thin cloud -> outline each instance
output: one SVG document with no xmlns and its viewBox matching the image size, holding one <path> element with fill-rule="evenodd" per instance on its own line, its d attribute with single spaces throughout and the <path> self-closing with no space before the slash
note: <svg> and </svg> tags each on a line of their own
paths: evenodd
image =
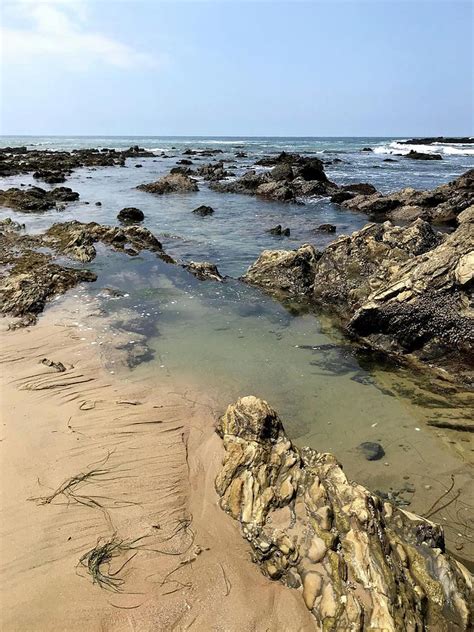
<svg viewBox="0 0 474 632">
<path fill-rule="evenodd" d="M 27 0 L 18 0 L 7 5 L 7 14 L 15 26 L 3 26 L 0 30 L 2 43 L 3 63 L 8 65 L 21 64 L 32 61 L 40 57 L 53 59 L 56 64 L 67 64 L 76 68 L 86 69 L 96 64 L 105 64 L 123 69 L 140 68 L 157 68 L 163 63 L 153 55 L 139 51 L 130 46 L 89 27 L 86 3 L 75 0 L 51 0 L 41 3 L 33 3 Z"/>
</svg>

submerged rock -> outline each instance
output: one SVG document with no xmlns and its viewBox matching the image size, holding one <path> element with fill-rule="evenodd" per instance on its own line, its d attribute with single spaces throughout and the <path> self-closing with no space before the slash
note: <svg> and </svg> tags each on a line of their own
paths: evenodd
<svg viewBox="0 0 474 632">
<path fill-rule="evenodd" d="M 363 442 L 357 447 L 358 451 L 362 453 L 365 458 L 369 461 L 374 461 L 379 460 L 385 456 L 385 452 L 383 448 L 380 443 L 374 442 Z"/>
<path fill-rule="evenodd" d="M 445 552 L 443 530 L 437 525 L 385 502 L 360 485 L 349 481 L 335 457 L 309 448 L 297 448 L 287 437 L 277 413 L 263 400 L 251 396 L 242 398 L 229 407 L 217 425 L 217 432 L 223 439 L 225 454 L 221 470 L 216 477 L 215 484 L 221 508 L 240 523 L 242 534 L 251 546 L 253 559 L 267 577 L 298 590 L 315 619 L 317 629 L 336 632 L 374 630 L 397 632 L 403 630 L 468 631 L 471 620 L 470 606 L 472 579 L 468 571 Z"/>
<path fill-rule="evenodd" d="M 273 235 L 278 236 L 290 236 L 290 228 L 284 228 L 279 224 L 274 227 L 268 230 L 267 232 Z"/>
<path fill-rule="evenodd" d="M 200 280 L 210 280 L 222 282 L 224 278 L 219 272 L 216 265 L 208 262 L 195 262 L 191 261 L 181 265 Z"/>
<path fill-rule="evenodd" d="M 211 206 L 201 205 L 192 211 L 194 214 L 202 216 L 202 217 L 207 216 L 214 214 L 214 210 Z"/>
<path fill-rule="evenodd" d="M 325 223 L 318 226 L 317 231 L 329 233 L 335 233 L 337 229 L 338 228 L 334 225 L 329 223 Z"/>
<path fill-rule="evenodd" d="M 353 210 L 366 213 L 377 218 L 388 218 L 394 221 L 410 221 L 419 217 L 433 223 L 444 223 L 455 224 L 457 215 L 474 203 L 474 169 L 468 171 L 450 183 L 442 185 L 430 191 L 418 191 L 409 187 L 397 192 L 385 195 L 379 193 L 354 195 L 346 200 L 338 193 L 331 198 L 332 202 L 341 202 L 343 207 Z"/>
<path fill-rule="evenodd" d="M 125 207 L 118 213 L 117 218 L 120 221 L 126 223 L 134 223 L 143 221 L 145 217 L 143 212 L 139 209 L 135 207 Z"/>
<path fill-rule="evenodd" d="M 159 179 L 158 181 L 137 186 L 137 189 L 156 194 L 179 193 L 185 193 L 199 191 L 196 181 L 188 176 L 181 173 L 169 174 Z"/>
<path fill-rule="evenodd" d="M 439 154 L 433 154 L 420 152 L 413 150 L 412 150 L 404 157 L 416 160 L 442 160 L 442 156 Z"/>
<path fill-rule="evenodd" d="M 26 189 L 12 188 L 5 190 L 0 190 L 0 206 L 5 206 L 21 212 L 44 212 L 54 208 L 61 208 L 61 204 L 79 199 L 79 193 L 73 191 L 67 187 L 60 187 L 47 191 L 39 187 L 33 186 Z"/>
</svg>

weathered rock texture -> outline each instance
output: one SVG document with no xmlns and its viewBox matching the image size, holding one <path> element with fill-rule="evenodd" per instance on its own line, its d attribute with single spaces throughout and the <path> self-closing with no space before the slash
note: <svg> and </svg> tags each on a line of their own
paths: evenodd
<svg viewBox="0 0 474 632">
<path fill-rule="evenodd" d="M 345 191 L 341 197 L 340 192 L 334 195 L 331 199 L 344 207 L 355 211 L 364 212 L 377 219 L 386 218 L 395 221 L 410 221 L 417 218 L 421 218 L 432 223 L 445 223 L 454 225 L 459 214 L 474 203 L 474 168 L 448 184 L 442 185 L 430 191 L 420 191 L 410 188 L 386 195 L 375 193 L 369 195 L 352 193 Z"/>
<path fill-rule="evenodd" d="M 173 173 L 162 177 L 158 181 L 146 184 L 139 185 L 137 188 L 147 192 L 156 194 L 179 193 L 185 193 L 199 191 L 196 181 L 188 176 L 181 173 Z"/>
<path fill-rule="evenodd" d="M 52 247 L 55 251 L 60 252 L 77 261 L 86 262 L 92 261 L 96 255 L 95 243 L 100 242 L 110 246 L 115 250 L 121 251 L 133 257 L 144 249 L 155 253 L 163 259 L 174 264 L 173 259 L 163 251 L 161 243 L 148 229 L 140 226 L 113 227 L 101 225 L 94 222 L 85 223 L 74 221 L 55 224 L 46 231 L 43 240 L 44 244 Z"/>
<path fill-rule="evenodd" d="M 287 437 L 277 413 L 264 401 L 251 396 L 242 398 L 229 407 L 219 422 L 217 431 L 224 441 L 225 455 L 222 468 L 215 481 L 221 507 L 240 523 L 242 534 L 250 543 L 254 560 L 265 575 L 301 592 L 305 604 L 315 617 L 315 629 L 326 631 L 419 632 L 423 630 L 441 632 L 468 631 L 471 625 L 472 579 L 467 570 L 446 553 L 442 528 L 422 518 L 399 509 L 377 497 L 362 486 L 348 480 L 335 457 L 309 448 L 297 449 Z"/>
<path fill-rule="evenodd" d="M 309 296 L 313 290 L 314 276 L 318 254 L 312 245 L 306 244 L 294 251 L 276 250 L 264 250 L 257 260 L 247 271 L 242 280 L 248 283 L 262 287 L 273 293 Z"/>
<path fill-rule="evenodd" d="M 392 226 L 389 222 L 368 225 L 350 236 L 342 236 L 329 245 L 322 253 L 316 253 L 312 246 L 306 245 L 295 251 L 264 251 L 243 277 L 244 281 L 257 285 L 278 296 L 284 293 L 304 298 L 307 304 L 335 313 L 348 333 L 370 348 L 401 358 L 447 369 L 457 379 L 467 384 L 472 381 L 474 337 L 474 312 L 472 308 L 472 289 L 474 274 L 474 206 L 459 214 L 459 227 L 449 235 L 435 232 L 430 224 L 420 219 L 405 227 Z"/>
<path fill-rule="evenodd" d="M 259 172 L 252 170 L 246 173 L 241 177 L 232 181 L 212 183 L 211 187 L 216 191 L 238 193 L 260 196 L 286 202 L 293 202 L 302 197 L 331 195 L 338 190 L 337 185 L 329 181 L 324 171 L 323 163 L 319 159 L 303 157 L 298 154 L 288 154 L 284 152 L 275 158 L 262 159 L 259 164 L 274 167 L 271 171 Z"/>
<path fill-rule="evenodd" d="M 27 189 L 12 188 L 5 190 L 0 190 L 0 206 L 4 206 L 9 207 L 15 210 L 27 213 L 40 212 L 44 212 L 54 208 L 59 209 L 67 202 L 75 201 L 79 199 L 79 193 L 73 191 L 67 187 L 58 187 L 48 191 L 36 186 L 32 186 Z"/>
<path fill-rule="evenodd" d="M 195 262 L 191 261 L 187 263 L 181 265 L 200 280 L 211 280 L 220 282 L 224 281 L 224 277 L 220 273 L 216 265 L 212 263 L 208 262 Z"/>
</svg>

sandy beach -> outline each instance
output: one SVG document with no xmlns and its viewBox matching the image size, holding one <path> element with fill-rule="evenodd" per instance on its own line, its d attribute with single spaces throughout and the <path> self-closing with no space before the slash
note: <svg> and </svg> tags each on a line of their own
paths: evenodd
<svg viewBox="0 0 474 632">
<path fill-rule="evenodd" d="M 250 549 L 238 534 L 238 526 L 219 509 L 213 482 L 224 452 L 214 431 L 216 415 L 203 393 L 192 393 L 185 384 L 157 383 L 134 386 L 111 374 L 103 365 L 93 330 L 72 324 L 88 316 L 68 299 L 48 311 L 35 327 L 13 332 L 2 331 L 1 375 L 2 423 L 1 443 L 2 505 L 2 629 L 6 632 L 64 630 L 72 631 L 179 630 L 314 630 L 314 620 L 297 593 L 265 578 L 250 560 Z M 44 358 L 64 365 L 65 371 L 41 363 Z M 91 572 L 103 553 L 98 576 Z"/>
</svg>

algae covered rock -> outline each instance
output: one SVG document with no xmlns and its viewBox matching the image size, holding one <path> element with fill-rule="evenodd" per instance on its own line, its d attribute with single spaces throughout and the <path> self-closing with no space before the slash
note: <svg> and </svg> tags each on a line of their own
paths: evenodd
<svg viewBox="0 0 474 632">
<path fill-rule="evenodd" d="M 301 592 L 302 599 L 315 618 L 315 629 L 331 632 L 363 631 L 414 632 L 425 630 L 445 632 L 470 630 L 471 621 L 472 578 L 467 570 L 445 552 L 443 529 L 437 525 L 385 502 L 360 485 L 348 480 L 334 456 L 307 448 L 298 448 L 288 439 L 277 413 L 263 400 L 249 395 L 229 406 L 218 423 L 217 432 L 222 437 L 225 450 L 222 468 L 214 481 L 221 508 L 240 523 L 242 535 L 250 544 L 253 558 L 266 576 Z"/>
</svg>

